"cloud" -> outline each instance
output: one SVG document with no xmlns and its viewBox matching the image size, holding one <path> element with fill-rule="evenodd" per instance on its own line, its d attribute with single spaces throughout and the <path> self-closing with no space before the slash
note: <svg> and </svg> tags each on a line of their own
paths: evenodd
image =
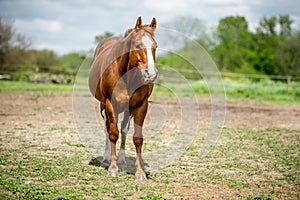
<svg viewBox="0 0 300 200">
<path fill-rule="evenodd" d="M 59 53 L 70 51 L 71 47 L 70 46 L 66 48 L 65 44 L 64 46 L 64 41 L 67 36 L 65 36 L 65 34 L 63 30 L 66 29 L 66 28 L 61 21 L 55 20 L 51 20 L 45 19 L 38 18 L 34 19 L 16 19 L 15 22 L 14 27 L 16 28 L 17 32 L 24 34 L 28 37 L 32 39 L 33 42 L 32 47 L 38 49 L 51 49 L 58 52 Z"/>
<path fill-rule="evenodd" d="M 62 47 L 60 45 L 56 45 L 52 43 L 40 43 L 34 47 L 37 49 L 41 49 L 39 50 L 46 49 L 58 49 Z"/>
<path fill-rule="evenodd" d="M 58 21 L 52 20 L 37 19 L 33 21 L 33 25 L 34 24 L 44 30 L 50 32 L 57 33 L 61 31 L 62 27 L 62 23 Z"/>
<path fill-rule="evenodd" d="M 0 12 L 2 17 L 15 19 L 15 27 L 17 31 L 31 37 L 35 46 L 41 48 L 47 47 L 52 48 L 59 53 L 66 53 L 75 49 L 88 49 L 95 46 L 94 41 L 95 35 L 108 31 L 118 34 L 122 33 L 129 27 L 133 27 L 138 16 L 142 16 L 144 23 L 149 23 L 153 17 L 156 17 L 159 27 L 163 27 L 163 25 L 176 17 L 180 15 L 190 15 L 198 18 L 204 21 L 207 25 L 212 26 L 217 25 L 220 19 L 230 15 L 238 15 L 243 16 L 247 19 L 250 29 L 254 30 L 256 25 L 263 16 L 267 16 L 283 14 L 289 14 L 295 21 L 295 26 L 298 26 L 300 22 L 300 15 L 299 13 L 300 1 L 292 0 L 254 0 L 250 1 L 246 0 L 175 0 L 171 1 L 163 0 L 146 0 L 142 1 L 138 0 L 96 0 L 74 0 L 70 1 L 52 0 L 18 0 L 0 0 Z"/>
<path fill-rule="evenodd" d="M 199 3 L 206 5 L 213 5 L 219 7 L 227 6 L 238 5 L 244 4 L 244 0 L 200 0 L 200 1 L 198 0 Z"/>
<path fill-rule="evenodd" d="M 187 9 L 188 8 L 188 4 L 187 4 L 186 0 L 174 0 L 170 2 L 171 1 L 153 0 L 146 0 L 144 4 L 145 8 L 151 11 L 166 12 L 170 12 L 174 13 L 176 12 L 180 12 Z"/>
<path fill-rule="evenodd" d="M 27 32 L 32 32 L 55 33 L 59 33 L 62 29 L 63 26 L 61 22 L 59 21 L 54 20 L 38 19 L 29 20 L 17 19 L 15 22 L 16 27 Z"/>
</svg>

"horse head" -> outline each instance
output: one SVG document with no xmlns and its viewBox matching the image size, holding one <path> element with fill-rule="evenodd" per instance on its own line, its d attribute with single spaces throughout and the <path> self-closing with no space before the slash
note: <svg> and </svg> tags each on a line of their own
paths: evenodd
<svg viewBox="0 0 300 200">
<path fill-rule="evenodd" d="M 146 25 L 142 25 L 142 20 L 140 16 L 136 22 L 135 28 L 128 29 L 125 33 L 125 37 L 130 38 L 130 46 L 128 70 L 133 69 L 131 68 L 137 67 L 140 74 L 144 83 L 149 84 L 153 83 L 158 76 L 158 71 L 155 65 L 155 56 L 157 45 L 154 37 L 154 33 L 157 25 L 155 17 L 152 19 L 151 23 Z"/>
</svg>

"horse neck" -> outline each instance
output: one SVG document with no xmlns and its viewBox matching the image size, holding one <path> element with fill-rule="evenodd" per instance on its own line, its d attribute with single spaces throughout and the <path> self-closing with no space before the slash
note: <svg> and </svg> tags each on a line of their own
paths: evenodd
<svg viewBox="0 0 300 200">
<path fill-rule="evenodd" d="M 121 76 L 127 72 L 127 70 L 129 59 L 130 45 L 130 41 L 123 39 L 115 46 L 115 49 L 113 50 L 115 53 L 116 54 L 115 57 L 118 57 L 119 66 L 119 70 L 121 74 Z"/>
<path fill-rule="evenodd" d="M 123 78 L 126 83 L 129 95 L 130 94 L 131 94 L 137 90 L 139 88 L 144 85 L 141 81 L 139 74 L 138 68 L 135 66 L 130 66 L 130 49 L 131 39 L 130 35 L 120 41 L 116 46 L 114 50 L 118 55 L 119 68 L 120 76 L 123 77 Z M 148 90 L 144 91 L 147 92 L 147 91 Z"/>
</svg>

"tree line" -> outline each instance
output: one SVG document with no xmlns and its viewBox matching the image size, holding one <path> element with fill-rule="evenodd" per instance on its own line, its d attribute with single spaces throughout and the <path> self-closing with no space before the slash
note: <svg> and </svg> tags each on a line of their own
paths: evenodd
<svg viewBox="0 0 300 200">
<path fill-rule="evenodd" d="M 189 16 L 184 16 L 178 17 L 164 25 L 168 27 L 184 33 L 201 44 L 209 53 L 216 63 L 220 71 L 225 72 L 285 76 L 296 77 L 300 77 L 300 30 L 293 28 L 293 21 L 289 15 L 262 17 L 254 31 L 249 29 L 248 21 L 242 16 L 229 16 L 221 19 L 215 29 L 208 33 L 205 29 L 204 24 L 200 19 Z M 32 40 L 23 34 L 19 33 L 14 29 L 12 20 L 6 20 L 0 17 L 0 74 L 7 73 L 11 74 L 25 72 L 59 74 L 64 74 L 74 76 L 85 57 L 85 53 L 72 52 L 65 55 L 59 56 L 52 50 L 47 49 L 41 50 L 31 49 Z M 168 54 L 157 57 L 157 62 L 174 67 L 188 69 L 193 67 L 191 65 L 175 55 Z M 99 42 L 108 37 L 114 34 L 110 32 L 106 32 L 95 37 L 95 43 Z M 177 51 L 186 51 L 184 48 Z"/>
<path fill-rule="evenodd" d="M 49 74 L 73 76 L 75 75 L 82 62 L 85 58 L 85 53 L 75 52 L 71 52 L 67 54 L 59 56 L 55 51 L 48 49 L 39 50 L 31 48 L 32 40 L 23 34 L 17 32 L 13 25 L 14 25 L 14 20 L 7 20 L 0 17 L 0 74 L 10 74 L 14 80 L 26 80 L 31 79 L 32 74 L 41 73 L 45 73 Z"/>
<path fill-rule="evenodd" d="M 186 23 L 181 23 L 178 29 L 178 17 L 167 25 L 172 28 L 185 33 L 193 39 L 197 40 L 208 52 L 215 61 L 217 66 L 221 72 L 229 72 L 251 74 L 286 76 L 296 79 L 300 79 L 300 30 L 293 28 L 293 21 L 289 15 L 281 15 L 277 16 L 262 17 L 254 31 L 250 31 L 248 23 L 245 17 L 241 16 L 229 16 L 221 19 L 215 29 L 209 34 L 203 30 L 205 26 L 198 19 L 190 16 L 182 16 L 180 20 Z M 192 69 L 193 67 L 180 58 L 170 54 L 159 58 L 159 62 L 179 68 Z M 189 52 L 188 47 L 178 50 Z M 190 74 L 186 75 L 192 77 L 196 75 Z"/>
<path fill-rule="evenodd" d="M 300 76 L 300 30 L 292 30 L 292 26 L 293 20 L 287 15 L 283 15 L 279 16 L 263 17 L 260 21 L 258 26 L 255 32 L 249 32 L 248 23 L 244 17 L 236 16 L 227 17 L 219 21 L 217 36 L 219 42 L 211 52 L 221 70 L 233 71 L 233 72 L 256 73 L 289 76 Z"/>
</svg>

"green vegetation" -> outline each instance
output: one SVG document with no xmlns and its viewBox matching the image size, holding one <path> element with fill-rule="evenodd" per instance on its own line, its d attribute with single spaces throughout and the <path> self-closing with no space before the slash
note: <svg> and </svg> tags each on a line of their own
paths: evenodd
<svg viewBox="0 0 300 200">
<path fill-rule="evenodd" d="M 258 82 L 254 82 L 249 80 L 244 80 L 243 82 L 237 81 L 239 82 L 228 80 L 224 81 L 226 95 L 229 97 L 229 100 L 239 99 L 244 100 L 269 101 L 278 102 L 295 102 L 295 103 L 300 101 L 300 82 L 292 82 L 288 84 L 281 82 L 277 82 L 269 80 L 262 81 Z"/>
<path fill-rule="evenodd" d="M 56 83 L 69 84 L 74 82 L 73 78 L 81 64 L 85 58 L 86 52 L 72 52 L 65 55 L 59 56 L 52 50 L 45 49 L 41 50 L 30 49 L 32 41 L 22 34 L 16 32 L 13 26 L 13 21 L 4 19 L 0 16 L 1 43 L 0 46 L 0 74 L 10 75 L 13 80 L 22 81 L 33 81 L 31 75 L 34 74 L 38 77 L 34 79 L 40 82 L 49 82 L 53 81 Z M 56 79 L 52 76 L 59 76 L 68 76 L 68 81 L 65 82 L 60 79 Z M 49 76 L 43 76 L 46 72 Z M 44 78 L 37 78 L 41 76 Z"/>
<path fill-rule="evenodd" d="M 210 54 L 221 72 L 229 72 L 249 74 L 274 75 L 292 78 L 299 80 L 300 74 L 300 30 L 296 29 L 292 29 L 293 20 L 287 15 L 265 17 L 260 20 L 255 32 L 249 30 L 248 23 L 244 17 L 240 16 L 229 16 L 220 20 L 216 30 L 211 34 L 203 33 L 203 25 L 198 25 L 199 34 L 191 37 L 200 43 Z M 157 63 L 164 65 L 170 66 L 176 69 L 183 70 L 193 70 L 193 66 L 174 54 L 166 54 L 157 58 Z M 189 32 L 191 25 L 198 24 L 198 18 L 184 17 L 186 24 L 180 23 L 181 28 L 177 28 L 178 23 L 174 23 L 171 27 L 183 32 L 187 35 L 192 34 Z M 194 52 L 189 50 L 188 42 L 184 47 L 176 52 L 179 55 L 193 55 Z M 187 73 L 183 72 L 186 78 L 199 79 L 196 72 Z M 185 28 L 181 26 L 186 26 Z"/>
<path fill-rule="evenodd" d="M 0 91 L 29 91 L 48 92 L 66 92 L 73 91 L 73 86 L 71 85 L 67 85 L 49 84 L 33 83 L 21 81 L 0 81 Z"/>
<path fill-rule="evenodd" d="M 292 145 L 300 142 L 299 134 L 293 129 L 278 128 L 258 130 L 254 130 L 250 128 L 240 128 L 236 129 L 228 128 L 224 129 L 218 144 L 207 157 L 203 158 L 198 157 L 203 139 L 198 138 L 195 142 L 176 163 L 157 172 L 150 173 L 149 180 L 142 182 L 133 182 L 133 175 L 122 172 L 118 178 L 108 177 L 106 169 L 88 164 L 92 159 L 76 138 L 76 133 L 67 127 L 61 134 L 70 134 L 72 139 L 55 142 L 56 148 L 42 143 L 38 145 L 39 140 L 43 141 L 50 136 L 46 134 L 31 141 L 21 136 L 11 132 L 6 134 L 6 141 L 18 141 L 17 146 L 12 146 L 8 148 L 1 146 L 0 172 L 0 199 L 104 199 L 108 198 L 119 199 L 168 199 L 174 197 L 182 197 L 182 194 L 202 197 L 215 195 L 214 190 L 225 190 L 222 198 L 251 199 L 279 198 L 290 199 L 297 198 L 297 187 L 300 183 L 298 170 L 300 166 L 299 154 L 300 150 L 299 145 Z"/>
<path fill-rule="evenodd" d="M 223 82 L 225 91 L 226 92 L 227 100 L 234 101 L 241 100 L 245 100 L 261 102 L 261 101 L 268 102 L 275 102 L 296 103 L 300 101 L 300 82 L 292 82 L 288 84 L 281 82 L 277 82 L 268 80 L 257 82 L 249 80 L 239 81 L 234 81 L 226 78 Z M 69 92 L 73 91 L 73 86 L 69 85 L 47 84 L 35 83 L 12 81 L 0 81 L 0 91 L 28 91 L 51 92 Z M 204 80 L 197 81 L 191 82 L 191 88 L 195 94 L 210 94 L 207 86 Z M 176 92 L 184 93 L 191 91 L 190 87 L 189 85 L 173 83 L 173 87 L 176 88 Z M 167 93 L 172 92 L 162 84 L 154 86 L 154 93 L 160 92 Z"/>
<path fill-rule="evenodd" d="M 281 82 L 277 82 L 269 80 L 266 80 L 258 82 L 245 79 L 242 81 L 235 81 L 228 79 L 224 79 L 223 81 L 225 93 L 228 101 L 247 100 L 261 102 L 286 102 L 284 103 L 300 102 L 300 82 L 292 82 L 288 84 Z M 209 89 L 205 81 L 201 80 L 199 81 L 195 81 L 188 85 L 184 84 L 172 83 L 172 87 L 173 87 L 176 93 L 180 92 L 184 93 L 193 90 L 195 94 L 210 94 Z M 165 87 L 162 82 L 161 86 L 157 85 L 154 90 L 154 92 L 172 92 Z"/>
<path fill-rule="evenodd" d="M 49 98 L 38 100 L 35 96 L 41 97 L 49 94 L 62 94 L 56 92 L 66 92 L 69 96 L 73 90 L 74 76 L 84 57 L 82 53 L 71 53 L 60 56 L 50 50 L 29 50 L 31 41 L 21 34 L 16 41 L 11 21 L 5 21 L 0 17 L 0 24 L 5 37 L 0 50 L 0 74 L 8 74 L 12 76 L 13 81 L 0 81 L 0 91 L 2 95 L 14 91 L 20 92 L 29 91 L 27 97 L 14 104 L 3 104 L 5 108 L 1 114 L 3 120 L 0 141 L 0 199 L 160 199 L 185 198 L 262 199 L 299 199 L 300 140 L 299 130 L 295 128 L 286 128 L 277 121 L 268 128 L 239 126 L 223 128 L 218 144 L 212 148 L 207 157 L 200 158 L 199 153 L 205 140 L 204 135 L 199 135 L 192 144 L 177 161 L 160 170 L 149 173 L 149 179 L 143 182 L 133 181 L 134 175 L 122 171 L 116 179 L 107 175 L 107 171 L 99 166 L 88 152 L 80 140 L 72 122 L 73 116 L 70 110 L 65 110 L 64 104 L 50 107 L 46 104 L 37 106 L 39 102 Z M 300 66 L 299 30 L 292 30 L 290 16 L 266 17 L 261 20 L 255 32 L 249 31 L 247 22 L 243 16 L 221 18 L 216 32 L 209 36 L 202 33 L 198 35 L 194 25 L 190 36 L 197 39 L 208 51 L 214 59 L 223 75 L 228 72 L 258 74 L 267 76 L 260 80 L 253 78 L 223 78 L 224 90 L 229 101 L 249 100 L 259 102 L 294 103 L 298 106 L 300 99 L 300 84 L 299 80 Z M 175 79 L 172 88 L 177 92 L 184 93 L 192 91 L 201 98 L 202 95 L 209 98 L 209 88 L 199 74 L 192 71 L 193 67 L 176 55 L 166 54 L 156 58 L 159 64 L 173 67 L 183 75 L 190 81 L 190 85 L 179 83 Z M 154 90 L 154 96 L 158 93 L 160 98 L 170 98 L 171 91 L 166 86 L 162 76 Z M 277 75 L 292 78 L 287 81 L 273 81 L 270 75 Z M 112 33 L 96 36 L 96 41 L 101 41 Z M 19 98 L 22 94 L 11 93 L 14 98 Z M 151 149 L 157 149 L 160 145 L 152 145 Z M 184 48 L 177 51 L 190 53 Z M 30 106 L 22 107 L 25 100 Z M 204 127 L 200 134 L 208 132 Z M 149 143 L 145 142 L 145 148 L 149 148 Z M 195 24 L 202 25 L 197 19 Z M 190 22 L 183 18 L 179 18 L 185 22 Z M 154 141 L 158 139 L 151 136 Z M 181 27 L 187 23 L 181 23 Z"/>
<path fill-rule="evenodd" d="M 50 82 L 62 84 L 69 84 L 74 82 L 74 78 L 81 64 L 85 58 L 85 53 L 78 53 L 74 52 L 61 56 L 56 55 L 54 51 L 48 50 L 29 50 L 22 53 L 22 59 L 18 60 L 6 61 L 0 65 L 0 74 L 7 74 L 11 76 L 12 80 L 21 81 L 31 81 L 46 82 L 44 83 Z M 60 77 L 65 77 L 65 79 L 59 78 Z"/>
<path fill-rule="evenodd" d="M 229 16 L 220 20 L 217 28 L 209 33 L 205 32 L 204 24 L 200 19 L 189 16 L 178 16 L 172 21 L 165 26 L 183 33 L 192 39 L 197 41 L 206 49 L 213 59 L 221 72 L 228 72 L 250 74 L 271 75 L 271 79 L 275 76 L 285 77 L 287 81 L 300 79 L 300 30 L 293 28 L 293 21 L 288 14 L 287 15 L 264 17 L 259 21 L 255 31 L 250 31 L 247 20 L 242 16 Z M 78 69 L 85 58 L 86 52 L 72 52 L 65 55 L 58 56 L 54 51 L 46 49 L 42 50 L 38 50 L 30 49 L 31 41 L 23 35 L 14 30 L 12 21 L 0 18 L 1 35 L 5 35 L 0 45 L 0 74 L 7 74 L 11 75 L 13 80 L 32 81 L 30 74 L 45 73 L 59 75 L 75 76 Z M 182 70 L 193 70 L 193 66 L 182 59 L 177 55 L 190 55 L 192 52 L 188 49 L 189 44 L 187 42 L 186 45 L 173 54 L 168 54 L 157 56 L 157 63 Z M 95 42 L 99 42 L 108 37 L 114 34 L 110 32 L 106 32 L 95 36 Z M 199 80 L 201 78 L 198 73 L 191 73 L 181 72 L 189 79 Z M 67 84 L 73 83 L 75 78 L 68 78 Z M 38 79 L 39 82 L 53 80 L 53 79 Z M 58 83 L 66 83 L 59 80 L 54 79 Z"/>
</svg>

